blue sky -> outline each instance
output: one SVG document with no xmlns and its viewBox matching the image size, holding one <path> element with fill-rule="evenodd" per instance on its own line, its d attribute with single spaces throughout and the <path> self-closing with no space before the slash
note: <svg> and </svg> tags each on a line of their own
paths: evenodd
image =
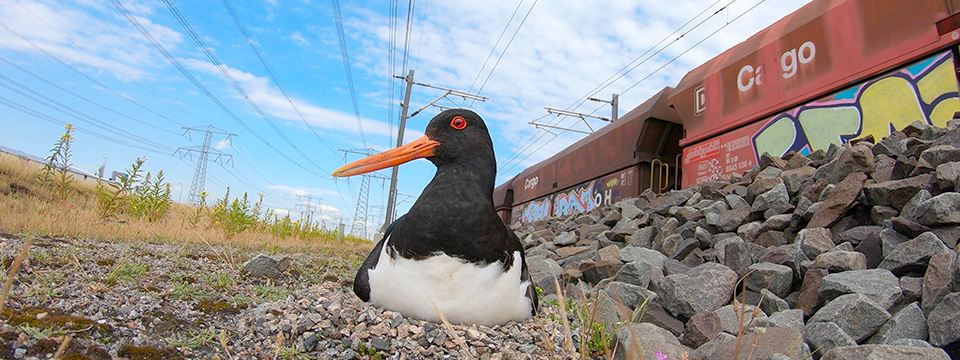
<svg viewBox="0 0 960 360">
<path fill-rule="evenodd" d="M 538 130 L 527 122 L 535 120 L 587 130 L 579 119 L 548 116 L 545 106 L 609 117 L 609 105 L 583 100 L 589 96 L 609 99 L 612 93 L 620 93 L 620 114 L 626 113 L 665 86 L 674 85 L 688 71 L 805 4 L 805 0 L 691 0 L 620 2 L 592 1 L 400 1 L 393 12 L 389 1 L 340 2 L 342 25 L 357 106 L 353 105 L 335 20 L 334 1 L 299 0 L 157 1 L 117 1 L 178 65 L 171 63 L 110 1 L 0 0 L 0 145 L 44 157 L 69 122 L 76 126 L 73 160 L 75 167 L 94 173 L 106 157 L 106 170 L 122 171 L 139 157 L 146 157 L 145 171 L 163 170 L 177 200 L 187 201 L 197 159 L 173 154 L 177 148 L 201 145 L 202 133 L 184 134 L 182 127 L 212 125 L 237 136 L 214 135 L 213 147 L 234 157 L 230 165 L 208 164 L 206 191 L 221 197 L 228 185 L 233 193 L 265 194 L 265 207 L 299 216 L 298 206 L 312 196 L 316 216 L 329 224 L 353 221 L 361 178 L 333 180 L 328 174 L 345 163 L 341 149 L 371 148 L 379 152 L 395 145 L 404 83 L 391 77 L 415 69 L 416 82 L 489 96 L 487 102 L 438 101 L 440 105 L 470 107 L 484 117 L 493 137 L 498 160 L 498 184 L 582 137 L 581 133 Z M 419 160 L 400 166 L 398 213 L 405 213 L 435 171 L 427 160 Z M 388 184 L 375 178 L 370 185 L 368 221 L 372 230 L 383 216 Z M 408 121 L 404 143 L 415 139 L 439 108 L 428 108 Z M 444 94 L 443 90 L 414 85 L 410 106 L 416 110 Z M 196 41 L 175 16 L 173 8 L 192 29 Z M 595 129 L 604 122 L 589 120 Z"/>
</svg>

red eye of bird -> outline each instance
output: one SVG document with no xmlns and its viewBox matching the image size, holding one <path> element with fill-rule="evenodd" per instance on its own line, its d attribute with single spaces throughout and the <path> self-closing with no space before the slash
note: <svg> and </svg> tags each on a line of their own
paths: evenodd
<svg viewBox="0 0 960 360">
<path fill-rule="evenodd" d="M 452 120 L 450 124 L 454 129 L 460 130 L 464 129 L 467 125 L 466 121 L 463 117 L 459 116 L 455 116 Z"/>
</svg>

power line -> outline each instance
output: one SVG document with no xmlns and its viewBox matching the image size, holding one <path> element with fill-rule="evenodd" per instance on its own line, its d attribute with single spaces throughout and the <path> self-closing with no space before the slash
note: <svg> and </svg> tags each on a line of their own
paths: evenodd
<svg viewBox="0 0 960 360">
<path fill-rule="evenodd" d="M 287 101 L 295 111 L 303 122 L 322 144 L 330 150 L 333 154 L 337 154 L 335 150 L 327 143 L 313 127 L 300 109 L 291 98 L 266 62 L 258 48 L 248 34 L 245 27 L 242 23 L 237 15 L 235 10 L 229 0 L 223 0 L 224 5 L 235 22 L 239 30 L 255 54 L 257 58 L 269 75 Z"/>
<path fill-rule="evenodd" d="M 37 79 L 60 90 L 100 108 L 113 113 L 117 115 L 153 128 L 167 133 L 180 136 L 179 134 L 164 128 L 159 127 L 148 122 L 142 120 L 119 112 L 99 103 L 56 84 L 18 65 L 2 56 L 0 56 L 0 60 Z"/>
<path fill-rule="evenodd" d="M 191 82 L 219 107 L 229 116 L 268 147 L 286 160 L 312 175 L 329 180 L 329 177 L 304 167 L 277 148 L 250 127 L 215 96 L 197 79 L 150 34 L 150 33 L 125 7 L 119 0 L 110 0 L 114 6 L 141 34 L 152 45 Z"/>
<path fill-rule="evenodd" d="M 43 113 L 36 110 L 20 104 L 21 103 L 0 96 L 0 104 L 42 120 L 56 125 L 63 126 L 69 123 Z M 169 155 L 169 152 L 146 147 L 102 134 L 82 127 L 78 127 L 77 132 L 88 134 L 110 142 L 123 145 L 142 150 L 159 154 Z"/>
<path fill-rule="evenodd" d="M 111 87 L 106 85 L 87 74 L 74 67 L 29 39 L 14 30 L 2 22 L 0 22 L 0 27 L 4 28 L 11 33 L 37 50 L 76 73 L 81 76 L 103 88 L 117 96 L 122 98 L 160 117 L 179 125 L 178 122 L 163 115 L 153 110 L 115 90 Z"/>
<path fill-rule="evenodd" d="M 485 60 L 481 67 L 467 91 L 468 92 L 472 91 L 477 81 L 482 74 L 487 64 L 497 48 L 501 40 L 508 29 L 514 18 L 518 12 L 524 0 L 520 0 L 510 18 L 505 25 L 498 38 Z M 464 98 L 464 103 L 466 100 Z"/>
<path fill-rule="evenodd" d="M 488 81 L 494 72 L 520 30 L 532 11 L 536 4 L 537 4 L 538 0 L 534 0 L 533 4 L 530 7 L 522 20 L 506 45 L 498 58 L 475 94 L 480 94 Z M 471 108 L 475 101 L 475 100 L 471 102 Z"/>
<path fill-rule="evenodd" d="M 0 74 L 0 78 L 10 84 L 0 82 L 1 86 L 41 105 L 48 108 L 74 118 L 78 120 L 90 123 L 95 126 L 106 130 L 121 133 L 129 137 L 162 149 L 173 149 L 164 145 L 132 133 L 93 117 L 83 112 L 40 93 L 6 76 Z"/>
<path fill-rule="evenodd" d="M 331 0 L 333 9 L 342 59 L 353 107 L 363 146 L 365 149 L 367 146 L 358 104 L 356 94 L 355 86 L 351 70 L 349 54 L 346 44 L 346 40 L 343 27 L 339 0 Z"/>
<path fill-rule="evenodd" d="M 228 71 L 226 66 L 221 62 L 200 37 L 171 0 L 163 0 L 167 7 L 189 35 L 199 47 L 206 57 L 211 61 L 221 74 L 257 114 L 286 142 L 305 159 L 317 168 L 326 173 L 327 171 L 322 168 L 309 157 L 286 136 L 250 97 Z"/>
</svg>

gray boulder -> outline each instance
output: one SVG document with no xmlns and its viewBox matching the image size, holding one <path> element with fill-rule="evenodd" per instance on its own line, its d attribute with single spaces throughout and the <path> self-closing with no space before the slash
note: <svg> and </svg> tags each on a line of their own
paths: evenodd
<svg viewBox="0 0 960 360">
<path fill-rule="evenodd" d="M 882 269 L 868 269 L 833 273 L 823 277 L 819 290 L 819 294 L 822 301 L 829 302 L 840 296 L 854 293 L 863 295 L 870 300 L 885 310 L 891 308 L 901 296 L 901 289 L 899 285 L 899 279 L 888 270 Z"/>
<path fill-rule="evenodd" d="M 825 322 L 832 322 L 836 324 L 856 341 L 860 342 L 866 339 L 880 328 L 891 316 L 886 310 L 880 307 L 861 294 L 854 293 L 840 296 L 825 305 L 811 317 L 808 323 Z"/>
<path fill-rule="evenodd" d="M 858 359 L 881 360 L 918 359 L 933 360 L 949 360 L 950 358 L 943 349 L 906 346 L 880 345 L 860 345 L 858 346 L 837 347 L 832 350 L 825 353 L 820 360 L 841 360 Z"/>
<path fill-rule="evenodd" d="M 927 321 L 918 304 L 914 302 L 895 312 L 892 317 L 866 342 L 870 344 L 891 344 L 895 341 L 905 339 L 927 340 L 928 335 Z"/>
<path fill-rule="evenodd" d="M 642 358 L 649 359 L 657 359 L 657 351 L 671 359 L 679 359 L 683 353 L 689 353 L 693 350 L 682 345 L 672 333 L 655 325 L 648 323 L 634 323 L 617 331 L 610 348 L 616 349 L 613 358 L 619 360 Z"/>
<path fill-rule="evenodd" d="M 762 289 L 767 289 L 779 297 L 785 297 L 789 294 L 793 284 L 793 270 L 786 266 L 769 263 L 759 263 L 748 266 L 749 276 L 748 274 L 744 281 L 748 289 L 758 292 Z"/>
<path fill-rule="evenodd" d="M 282 277 L 282 273 L 289 267 L 291 261 L 288 256 L 270 256 L 263 254 L 259 254 L 244 263 L 242 267 L 246 273 L 250 275 L 275 279 Z"/>
<path fill-rule="evenodd" d="M 658 294 L 662 299 L 664 307 L 675 314 L 686 317 L 690 317 L 697 313 L 716 310 L 728 302 L 733 294 L 738 277 L 736 273 L 725 266 L 714 263 L 705 263 L 694 268 L 686 274 L 676 274 L 665 277 L 660 285 Z"/>
<path fill-rule="evenodd" d="M 944 298 L 930 313 L 927 318 L 928 322 L 929 342 L 933 345 L 939 347 L 944 347 L 952 343 L 960 341 L 960 293 L 951 293 Z"/>
<path fill-rule="evenodd" d="M 818 350 L 818 353 L 825 353 L 830 351 L 837 347 L 856 346 L 857 344 L 855 340 L 841 329 L 838 325 L 832 322 L 811 322 L 806 325 L 804 335 L 804 341 L 813 349 Z"/>
<path fill-rule="evenodd" d="M 932 232 L 926 232 L 915 238 L 899 245 L 881 261 L 879 268 L 891 270 L 897 276 L 912 272 L 924 273 L 930 258 L 934 255 L 941 253 L 948 253 L 952 251 Z"/>
</svg>

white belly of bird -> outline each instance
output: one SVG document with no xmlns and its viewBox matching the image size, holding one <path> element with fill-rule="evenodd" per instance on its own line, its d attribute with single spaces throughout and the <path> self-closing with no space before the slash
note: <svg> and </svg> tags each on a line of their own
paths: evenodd
<svg viewBox="0 0 960 360">
<path fill-rule="evenodd" d="M 531 304 L 525 293 L 529 282 L 521 282 L 521 253 L 514 252 L 512 267 L 505 273 L 499 262 L 481 266 L 442 254 L 421 260 L 412 260 L 401 257 L 391 258 L 387 252 L 387 246 L 383 246 L 376 267 L 368 271 L 371 302 L 386 309 L 399 312 L 403 315 L 436 322 L 440 321 L 439 311 L 450 323 L 494 326 L 512 320 L 521 320 L 531 316 Z"/>
</svg>

